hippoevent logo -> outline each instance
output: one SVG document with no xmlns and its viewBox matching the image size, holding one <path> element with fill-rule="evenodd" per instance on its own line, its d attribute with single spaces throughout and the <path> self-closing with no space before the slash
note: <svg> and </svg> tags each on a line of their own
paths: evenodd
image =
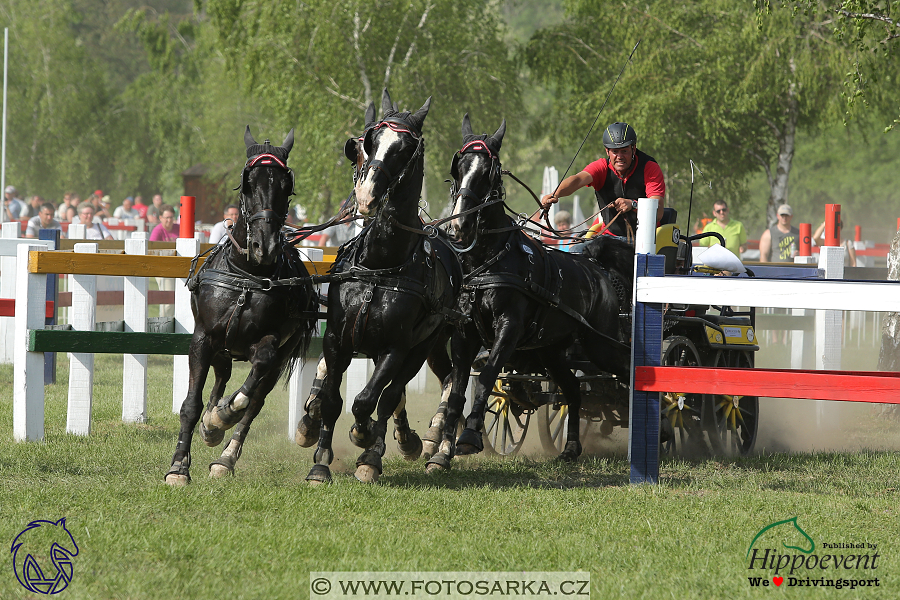
<svg viewBox="0 0 900 600">
<path fill-rule="evenodd" d="M 66 520 L 63 518 L 55 522 L 44 520 L 33 521 L 17 535 L 12 544 L 13 565 L 16 576 L 21 585 L 31 592 L 47 595 L 59 593 L 67 587 L 73 576 L 73 558 L 78 555 L 79 549 L 73 537 L 66 527 Z"/>
<path fill-rule="evenodd" d="M 818 553 L 816 541 L 798 524 L 798 517 L 774 522 L 760 529 L 753 538 L 747 550 L 748 570 L 754 572 L 747 578 L 751 587 L 832 587 L 837 589 L 881 586 L 881 581 L 877 574 L 879 556 L 876 543 L 851 541 L 819 544 Z"/>
</svg>

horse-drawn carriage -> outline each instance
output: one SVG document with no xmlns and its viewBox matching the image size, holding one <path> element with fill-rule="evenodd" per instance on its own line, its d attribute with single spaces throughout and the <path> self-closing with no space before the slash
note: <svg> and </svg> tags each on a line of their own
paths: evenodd
<svg viewBox="0 0 900 600">
<path fill-rule="evenodd" d="M 566 440 L 568 407 L 557 386 L 540 370 L 527 365 L 508 366 L 497 377 L 488 403 L 484 428 L 485 451 L 502 455 L 513 455 L 522 448 L 527 430 L 536 427 L 543 450 L 552 453 L 560 453 Z M 704 395 L 672 391 L 660 395 L 660 448 L 665 454 L 692 455 L 731 453 L 748 454 L 756 442 L 759 402 L 757 397 L 733 395 Z M 754 326 L 754 311 L 736 313 L 731 307 L 668 305 L 665 311 L 661 364 L 665 366 L 695 366 L 752 368 L 757 349 Z M 598 368 L 583 355 L 576 343 L 567 353 L 567 364 L 578 378 L 581 390 L 580 437 L 586 440 L 609 437 L 616 427 L 627 427 L 629 419 L 629 383 L 625 380 Z M 681 238 L 676 229 L 673 243 L 675 211 L 667 208 L 665 220 L 674 222 L 657 228 L 657 246 L 667 258 L 667 272 L 710 276 L 720 271 L 707 267 L 692 268 L 690 242 L 703 236 Z M 619 314 L 621 338 L 626 341 L 630 335 L 631 313 L 629 307 Z M 473 366 L 472 376 L 477 376 L 485 357 L 484 352 Z"/>
</svg>

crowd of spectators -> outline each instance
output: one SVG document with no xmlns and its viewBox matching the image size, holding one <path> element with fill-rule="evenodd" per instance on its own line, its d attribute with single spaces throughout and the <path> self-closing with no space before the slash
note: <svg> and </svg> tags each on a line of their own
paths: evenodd
<svg viewBox="0 0 900 600">
<path fill-rule="evenodd" d="M 144 219 L 151 234 L 151 240 L 161 240 L 170 241 L 177 237 L 176 209 L 164 203 L 161 193 L 153 195 L 150 205 L 144 204 L 141 195 L 125 197 L 118 206 L 114 207 L 110 196 L 99 189 L 91 193 L 83 200 L 79 193 L 66 192 L 58 205 L 35 194 L 26 200 L 19 198 L 19 192 L 15 186 L 9 185 L 4 189 L 3 221 L 19 221 L 25 223 L 25 237 L 36 238 L 40 229 L 59 229 L 65 238 L 64 224 L 86 224 L 86 239 L 114 239 L 104 221 L 113 218 L 121 220 L 132 219 Z"/>
</svg>

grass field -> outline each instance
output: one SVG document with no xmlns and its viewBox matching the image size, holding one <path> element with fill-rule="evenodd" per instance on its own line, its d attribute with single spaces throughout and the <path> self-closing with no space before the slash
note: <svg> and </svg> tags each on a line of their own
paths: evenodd
<svg viewBox="0 0 900 600">
<path fill-rule="evenodd" d="M 309 598 L 309 571 L 589 571 L 593 598 L 751 598 L 783 593 L 800 598 L 900 598 L 900 454 L 890 450 L 785 454 L 768 448 L 792 446 L 785 408 L 772 404 L 762 425 L 782 432 L 761 440 L 762 453 L 748 458 L 663 462 L 659 486 L 631 486 L 622 442 L 575 465 L 561 465 L 535 453 L 511 459 L 476 458 L 457 461 L 452 472 L 434 477 L 424 475 L 424 462 L 406 463 L 391 449 L 380 484 L 365 487 L 351 478 L 356 455 L 340 432 L 334 485 L 310 489 L 304 482 L 313 450 L 295 447 L 286 437 L 286 393 L 279 387 L 252 430 L 234 478 L 209 481 L 206 466 L 221 451 L 194 443 L 193 485 L 173 490 L 162 484 L 177 434 L 177 416 L 171 413 L 171 358 L 151 357 L 151 393 L 148 424 L 121 424 L 121 357 L 98 355 L 92 435 L 85 439 L 64 434 L 67 364 L 61 356 L 60 383 L 47 387 L 45 442 L 16 444 L 12 440 L 12 367 L 0 365 L 0 539 L 6 547 L 31 520 L 64 518 L 80 549 L 70 586 L 56 597 L 73 599 L 214 598 Z M 823 543 L 877 543 L 879 557 L 876 570 L 840 572 L 842 577 L 879 577 L 880 587 L 863 589 L 750 587 L 748 576 L 773 575 L 763 570 L 748 571 L 747 551 L 754 537 L 766 525 L 795 516 L 822 554 L 852 552 L 820 549 Z M 842 413 L 840 434 L 851 447 L 895 448 L 900 424 L 869 409 Z M 0 599 L 35 597 L 18 584 L 9 553 L 0 570 Z M 436 397 L 432 394 L 409 399 L 415 428 L 422 432 Z M 803 575 L 833 577 L 834 571 L 813 570 Z M 785 553 L 779 538 L 768 545 Z M 342 433 L 350 423 L 346 416 L 338 424 Z M 234 382 L 247 371 L 236 368 Z"/>
</svg>

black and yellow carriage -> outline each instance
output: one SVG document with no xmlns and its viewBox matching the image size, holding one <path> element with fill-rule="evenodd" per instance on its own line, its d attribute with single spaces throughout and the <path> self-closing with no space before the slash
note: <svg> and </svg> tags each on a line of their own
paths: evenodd
<svg viewBox="0 0 900 600">
<path fill-rule="evenodd" d="M 753 450 L 757 435 L 759 401 L 757 397 L 724 394 L 708 395 L 671 391 L 660 394 L 660 448 L 662 453 L 672 455 L 746 454 Z M 555 454 L 561 451 L 566 441 L 567 405 L 555 384 L 539 368 L 528 365 L 509 365 L 498 376 L 488 403 L 483 436 L 485 451 L 505 455 L 514 454 L 522 448 L 527 430 L 537 427 L 543 450 Z M 675 305 L 665 306 L 661 364 L 665 366 L 695 366 L 752 368 L 757 349 L 754 311 L 738 312 L 727 306 Z M 629 420 L 629 382 L 599 369 L 585 358 L 576 344 L 568 352 L 569 365 L 581 383 L 581 439 L 588 447 L 592 440 L 609 437 L 617 427 L 627 427 Z M 666 274 L 710 276 L 721 274 L 717 269 L 693 265 L 691 241 L 711 235 L 683 236 L 671 222 L 657 229 L 657 252 L 666 256 Z M 621 340 L 628 342 L 631 332 L 631 309 L 619 316 Z M 475 375 L 487 356 L 485 351 L 472 367 Z"/>
</svg>

